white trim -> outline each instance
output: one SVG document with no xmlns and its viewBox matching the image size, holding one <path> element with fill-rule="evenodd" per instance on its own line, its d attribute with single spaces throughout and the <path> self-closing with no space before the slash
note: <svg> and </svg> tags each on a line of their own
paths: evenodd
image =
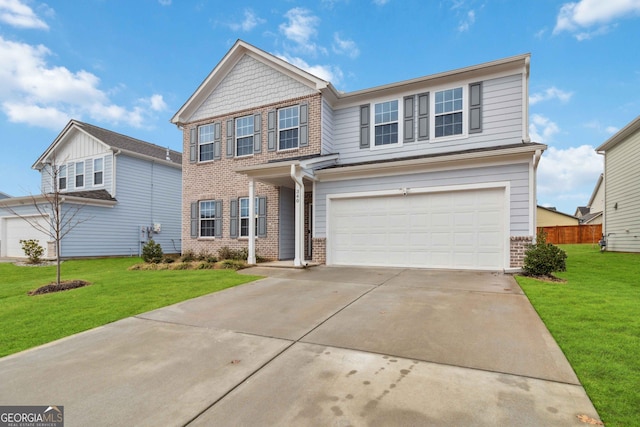
<svg viewBox="0 0 640 427">
<path fill-rule="evenodd" d="M 373 100 L 371 101 L 369 109 L 370 121 L 369 139 L 370 143 L 369 149 L 373 151 L 390 149 L 402 147 L 404 138 L 404 97 L 396 98 L 390 97 L 388 98 L 384 98 Z M 381 104 L 395 101 L 398 103 L 397 117 L 398 133 L 398 140 L 395 144 L 375 145 L 375 130 L 376 126 L 375 119 L 375 107 L 377 104 Z M 387 123 L 382 123 L 381 125 L 394 123 L 392 121 Z"/>
<path fill-rule="evenodd" d="M 276 109 L 276 152 L 284 152 L 296 150 L 300 149 L 300 104 L 296 104 L 284 107 Z M 298 122 L 297 126 L 286 128 L 280 129 L 280 112 L 294 107 L 297 111 Z M 280 131 L 294 130 L 292 129 L 298 129 L 297 141 L 297 145 L 294 147 L 280 149 Z"/>
<path fill-rule="evenodd" d="M 97 156 L 99 157 L 92 158 L 92 187 L 104 187 L 105 177 L 106 176 L 105 171 L 105 156 Z M 102 181 L 100 184 L 96 184 L 95 181 L 95 173 L 96 175 L 95 162 L 99 159 L 103 160 L 102 161 L 102 168 L 100 172 L 102 172 Z"/>
<path fill-rule="evenodd" d="M 254 114 L 249 115 L 237 117 L 233 119 L 234 125 L 234 158 L 245 158 L 250 157 L 254 155 L 254 139 L 255 131 Z M 238 136 L 238 120 L 247 119 L 247 117 L 251 119 L 252 130 L 250 135 Z M 249 138 L 250 136 L 251 140 L 250 153 L 241 155 L 238 154 L 238 140 L 244 138 Z M 215 136 L 215 127 L 214 129 L 214 138 Z"/>
<path fill-rule="evenodd" d="M 453 140 L 467 139 L 469 137 L 468 132 L 468 101 L 469 85 L 471 82 L 462 81 L 462 82 L 451 85 L 435 87 L 429 89 L 429 109 L 429 137 L 428 142 L 432 144 L 446 142 Z M 446 136 L 436 137 L 435 133 L 435 121 L 436 115 L 435 105 L 436 93 L 456 89 L 461 87 L 462 91 L 462 108 L 460 111 L 462 114 L 462 133 Z M 451 113 L 442 113 L 437 115 L 440 116 Z"/>
<path fill-rule="evenodd" d="M 399 188 L 391 190 L 377 190 L 358 192 L 326 194 L 326 223 L 325 227 L 326 245 L 326 264 L 331 265 L 333 261 L 331 251 L 333 243 L 330 238 L 331 220 L 331 205 L 333 200 L 376 197 L 397 196 L 402 195 L 440 193 L 444 192 L 467 191 L 486 189 L 504 189 L 503 210 L 503 270 L 510 268 L 510 236 L 511 214 L 510 191 L 511 186 L 509 181 L 496 181 L 494 182 L 487 182 L 470 184 L 439 186 L 433 187 Z"/>
</svg>

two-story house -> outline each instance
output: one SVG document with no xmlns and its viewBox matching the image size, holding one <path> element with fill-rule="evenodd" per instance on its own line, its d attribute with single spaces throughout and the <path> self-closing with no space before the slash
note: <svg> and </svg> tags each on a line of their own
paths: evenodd
<svg viewBox="0 0 640 427">
<path fill-rule="evenodd" d="M 239 39 L 171 120 L 183 131 L 183 250 L 214 252 L 223 246 L 248 249 L 250 264 L 257 256 L 292 261 L 299 266 L 310 260 L 331 265 L 394 266 L 465 269 L 507 270 L 521 266 L 525 246 L 535 235 L 536 169 L 545 145 L 530 142 L 528 131 L 528 103 L 529 55 L 522 55 L 428 76 L 347 93 L 339 92 L 329 83 Z"/>
<path fill-rule="evenodd" d="M 60 193 L 62 230 L 66 234 L 61 240 L 60 256 L 64 258 L 130 255 L 139 255 L 142 245 L 151 238 L 160 243 L 165 253 L 181 253 L 181 172 L 182 164 L 181 153 L 72 119 L 54 141 L 31 167 L 41 172 L 41 195 L 7 198 L 0 201 L 0 257 L 25 257 L 19 240 L 36 239 L 45 250 L 45 257 L 55 257 L 54 234 L 51 195 L 56 190 Z"/>
</svg>

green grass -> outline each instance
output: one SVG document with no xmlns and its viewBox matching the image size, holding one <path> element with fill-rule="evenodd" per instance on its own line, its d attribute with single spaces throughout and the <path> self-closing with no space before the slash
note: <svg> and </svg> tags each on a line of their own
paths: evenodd
<svg viewBox="0 0 640 427">
<path fill-rule="evenodd" d="M 67 291 L 28 297 L 28 292 L 55 280 L 55 267 L 20 267 L 7 263 L 0 263 L 0 357 L 20 351 L 127 317 L 254 280 L 257 276 L 239 275 L 232 270 L 128 271 L 128 267 L 142 261 L 138 258 L 112 258 L 106 259 L 66 261 L 62 265 L 62 280 L 80 279 L 92 282 L 90 286 Z"/>
<path fill-rule="evenodd" d="M 566 279 L 567 283 L 548 283 L 517 276 L 518 282 L 567 357 L 602 419 L 608 427 L 640 425 L 640 254 L 606 252 L 601 254 L 595 245 L 560 245 L 567 253 L 567 271 L 556 276 Z"/>
</svg>

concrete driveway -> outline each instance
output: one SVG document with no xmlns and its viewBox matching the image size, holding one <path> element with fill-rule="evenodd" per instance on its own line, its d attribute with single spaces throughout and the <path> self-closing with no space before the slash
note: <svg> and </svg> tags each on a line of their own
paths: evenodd
<svg viewBox="0 0 640 427">
<path fill-rule="evenodd" d="M 265 279 L 126 319 L 11 356 L 0 359 L 0 405 L 64 405 L 65 426 L 135 425 L 252 426 L 288 425 L 357 426 L 487 425 L 550 426 L 584 425 L 577 416 L 599 417 L 566 359 L 512 277 L 496 273 L 374 268 L 317 267 L 307 270 L 252 268 L 245 273 L 269 276 Z"/>
</svg>

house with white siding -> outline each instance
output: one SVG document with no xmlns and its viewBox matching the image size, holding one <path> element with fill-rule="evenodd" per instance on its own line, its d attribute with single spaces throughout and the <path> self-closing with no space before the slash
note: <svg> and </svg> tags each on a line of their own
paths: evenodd
<svg viewBox="0 0 640 427">
<path fill-rule="evenodd" d="M 223 246 L 248 249 L 248 263 L 254 263 L 257 257 L 292 261 L 297 267 L 312 262 L 331 265 L 390 266 L 458 269 L 507 270 L 521 267 L 525 248 L 534 238 L 536 227 L 536 169 L 545 145 L 530 141 L 528 130 L 528 91 L 530 55 L 526 54 L 344 94 L 325 81 L 239 39 L 171 119 L 183 132 L 183 250 L 214 253 Z"/>
<path fill-rule="evenodd" d="M 604 172 L 603 176 L 604 198 L 603 233 L 606 237 L 607 245 L 605 250 L 624 252 L 640 252 L 640 115 L 626 126 L 610 138 L 596 149 L 598 153 L 604 155 Z"/>
<path fill-rule="evenodd" d="M 62 203 L 60 217 L 65 218 L 73 228 L 61 240 L 60 256 L 66 258 L 139 255 L 142 247 L 150 238 L 161 244 L 164 253 L 181 253 L 181 153 L 72 119 L 32 167 L 41 173 L 41 195 L 8 198 L 0 200 L 0 257 L 24 257 L 19 240 L 37 239 L 45 250 L 44 257 L 55 257 L 55 243 L 52 239 L 50 194 L 58 189 Z"/>
</svg>

